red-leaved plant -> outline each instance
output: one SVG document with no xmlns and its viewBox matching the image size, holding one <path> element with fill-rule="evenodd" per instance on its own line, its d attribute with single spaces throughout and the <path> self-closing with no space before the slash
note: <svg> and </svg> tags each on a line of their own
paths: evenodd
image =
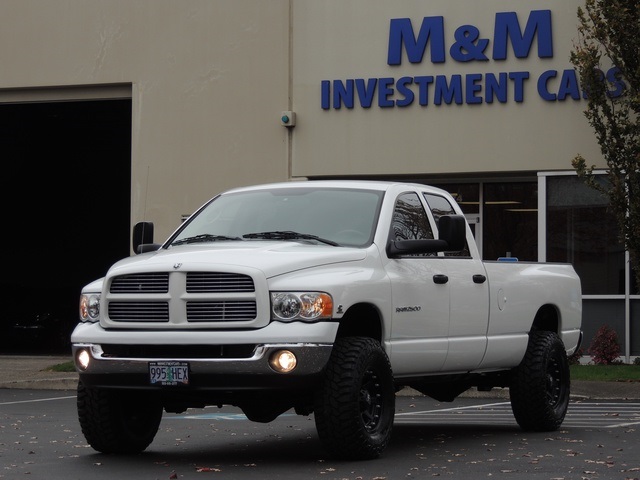
<svg viewBox="0 0 640 480">
<path fill-rule="evenodd" d="M 607 325 L 602 325 L 592 340 L 592 341 L 587 352 L 592 356 L 593 363 L 598 364 L 609 365 L 615 363 L 620 354 L 620 348 L 616 331 Z"/>
</svg>

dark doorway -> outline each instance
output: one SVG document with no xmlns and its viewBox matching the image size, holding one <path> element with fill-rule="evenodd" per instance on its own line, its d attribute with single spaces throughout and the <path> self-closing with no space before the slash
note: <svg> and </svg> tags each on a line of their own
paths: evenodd
<svg viewBox="0 0 640 480">
<path fill-rule="evenodd" d="M 131 100 L 113 100 L 7 104 L 0 105 L 0 146 L 3 162 L 3 187 L 0 191 L 4 225 L 0 249 L 4 265 L 0 286 L 1 309 L 0 314 L 0 353 L 70 353 L 68 335 L 77 322 L 79 293 L 83 285 L 104 275 L 108 266 L 116 260 L 129 255 L 131 159 Z"/>
</svg>

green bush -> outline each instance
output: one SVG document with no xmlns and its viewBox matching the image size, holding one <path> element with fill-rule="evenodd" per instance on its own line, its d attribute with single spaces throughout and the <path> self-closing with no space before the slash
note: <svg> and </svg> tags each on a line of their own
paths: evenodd
<svg viewBox="0 0 640 480">
<path fill-rule="evenodd" d="M 616 331 L 607 325 L 605 324 L 598 330 L 591 343 L 588 349 L 588 353 L 592 356 L 593 363 L 598 364 L 608 365 L 616 363 L 618 358 L 620 355 L 620 348 Z"/>
</svg>

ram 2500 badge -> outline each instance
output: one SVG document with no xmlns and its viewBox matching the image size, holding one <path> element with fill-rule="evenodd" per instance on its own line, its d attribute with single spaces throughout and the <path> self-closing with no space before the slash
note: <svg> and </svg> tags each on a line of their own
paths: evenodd
<svg viewBox="0 0 640 480">
<path fill-rule="evenodd" d="M 238 188 L 217 195 L 191 216 L 162 244 L 153 243 L 151 222 L 135 225 L 133 255 L 114 264 L 104 277 L 82 288 L 79 323 L 72 335 L 72 347 L 79 378 L 77 400 L 80 425 L 89 444 L 98 452 L 127 453 L 143 451 L 154 439 L 163 413 L 213 405 L 235 405 L 252 421 L 269 422 L 288 410 L 314 417 L 318 435 L 330 456 L 363 460 L 381 455 L 391 438 L 396 392 L 407 386 L 440 401 L 451 401 L 468 389 L 508 388 L 514 417 L 524 430 L 552 431 L 561 426 L 569 403 L 570 379 L 567 356 L 577 350 L 581 339 L 581 285 L 571 264 L 481 261 L 472 233 L 459 206 L 446 191 L 419 184 L 364 181 L 303 181 Z"/>
</svg>

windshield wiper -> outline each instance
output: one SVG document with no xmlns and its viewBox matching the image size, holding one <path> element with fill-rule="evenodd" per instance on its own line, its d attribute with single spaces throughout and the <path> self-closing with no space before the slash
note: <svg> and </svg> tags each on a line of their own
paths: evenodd
<svg viewBox="0 0 640 480">
<path fill-rule="evenodd" d="M 262 232 L 250 233 L 242 235 L 243 238 L 252 239 L 265 239 L 288 240 L 294 240 L 298 239 L 309 240 L 313 240 L 333 246 L 340 246 L 340 244 L 330 240 L 319 237 L 315 235 L 301 233 L 293 231 L 268 231 Z"/>
<path fill-rule="evenodd" d="M 231 237 L 222 235 L 204 234 L 184 238 L 173 242 L 172 243 L 173 246 L 191 243 L 204 242 L 222 241 L 227 240 L 243 240 L 239 237 Z"/>
</svg>

